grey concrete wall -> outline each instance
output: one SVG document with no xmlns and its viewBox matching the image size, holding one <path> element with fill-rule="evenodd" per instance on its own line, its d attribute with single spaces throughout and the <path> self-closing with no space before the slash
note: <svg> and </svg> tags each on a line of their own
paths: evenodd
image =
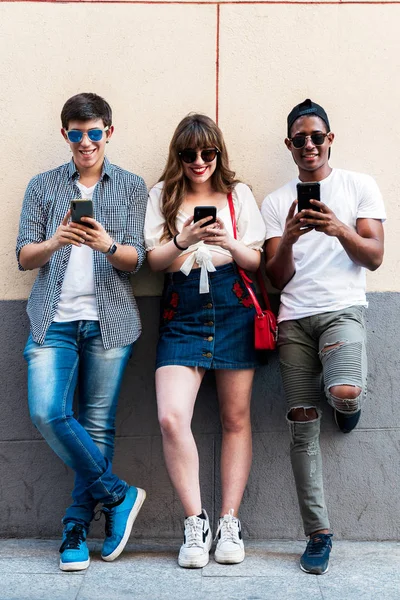
<svg viewBox="0 0 400 600">
<path fill-rule="evenodd" d="M 337 431 L 330 407 L 326 406 L 323 417 L 322 450 L 324 457 L 326 495 L 333 530 L 337 538 L 365 540 L 398 539 L 400 534 L 398 515 L 400 511 L 399 488 L 400 420 L 397 408 L 399 384 L 400 293 L 369 293 L 368 323 L 370 368 L 368 402 L 357 430 L 346 436 Z M 0 363 L 2 375 L 0 385 L 1 418 L 0 425 L 0 537 L 59 536 L 61 528 L 60 520 L 68 503 L 72 484 L 72 474 L 50 450 L 30 422 L 26 400 L 26 367 L 21 353 L 29 330 L 24 301 L 4 301 L 0 303 L 1 340 Z M 158 319 L 158 297 L 141 297 L 139 303 L 143 319 L 144 331 L 127 370 L 118 410 L 115 470 L 123 478 L 146 489 L 149 496 L 135 525 L 135 534 L 140 537 L 180 537 L 182 528 L 182 511 L 165 469 L 156 412 L 153 371 Z M 303 536 L 288 456 L 289 438 L 284 416 L 285 408 L 276 355 L 270 355 L 268 364 L 259 369 L 255 381 L 252 408 L 254 440 L 254 462 L 240 513 L 246 536 L 256 538 L 295 538 Z M 211 372 L 206 376 L 197 402 L 193 425 L 200 452 L 203 503 L 214 521 L 218 517 L 220 493 L 219 471 L 220 428 L 213 376 Z M 91 535 L 101 536 L 103 524 L 95 523 Z"/>
</svg>

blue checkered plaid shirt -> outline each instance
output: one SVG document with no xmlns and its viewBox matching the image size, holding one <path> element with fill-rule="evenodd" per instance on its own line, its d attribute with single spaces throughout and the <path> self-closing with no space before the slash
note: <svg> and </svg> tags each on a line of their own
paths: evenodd
<svg viewBox="0 0 400 600">
<path fill-rule="evenodd" d="M 143 179 L 111 163 L 105 157 L 101 178 L 94 191 L 93 197 L 94 217 L 117 243 L 132 246 L 136 249 L 138 256 L 137 273 L 146 256 L 143 238 L 143 230 L 147 199 L 147 190 Z M 23 270 L 18 258 L 22 247 L 28 244 L 43 242 L 53 236 L 70 206 L 70 200 L 82 197 L 76 183 L 79 177 L 73 160 L 71 162 L 36 176 L 30 181 L 25 194 L 22 210 L 16 250 L 19 269 Z M 104 254 L 94 250 L 93 258 L 95 289 L 99 321 L 103 343 L 106 349 L 125 346 L 135 341 L 141 333 L 140 317 L 129 279 L 129 273 L 115 269 L 109 262 Z M 47 264 L 40 268 L 28 300 L 27 310 L 30 320 L 32 336 L 35 342 L 43 344 L 48 329 L 54 318 L 71 249 L 70 244 L 55 252 Z"/>
</svg>

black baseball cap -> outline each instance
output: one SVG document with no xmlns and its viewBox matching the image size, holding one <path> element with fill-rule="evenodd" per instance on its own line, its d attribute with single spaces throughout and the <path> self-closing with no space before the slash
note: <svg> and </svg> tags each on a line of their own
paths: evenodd
<svg viewBox="0 0 400 600">
<path fill-rule="evenodd" d="M 314 115 L 319 117 L 326 123 L 329 133 L 330 127 L 328 117 L 325 111 L 321 106 L 314 102 L 309 99 L 306 99 L 301 103 L 294 107 L 287 117 L 288 138 L 290 135 L 290 131 L 293 124 L 298 118 L 307 115 Z"/>
</svg>

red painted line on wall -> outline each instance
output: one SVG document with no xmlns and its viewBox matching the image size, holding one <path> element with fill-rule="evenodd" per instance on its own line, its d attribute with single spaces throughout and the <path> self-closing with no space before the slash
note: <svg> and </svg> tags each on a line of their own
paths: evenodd
<svg viewBox="0 0 400 600">
<path fill-rule="evenodd" d="M 181 0 L 90 0 L 0 0 L 0 2 L 15 3 L 53 3 L 62 4 L 75 3 L 106 4 L 118 4 L 127 5 L 131 4 L 146 5 L 189 5 L 204 6 L 212 5 L 216 6 L 247 5 L 317 5 L 321 6 L 330 5 L 360 5 L 364 6 L 373 5 L 396 5 L 400 4 L 400 0 L 370 0 L 329 0 L 325 1 L 319 0 L 314 1 L 312 0 L 228 0 L 225 2 L 218 2 L 214 0 L 206 0 L 202 2 L 198 0 L 191 0 L 187 1 Z"/>
<path fill-rule="evenodd" d="M 219 57 L 220 35 L 220 5 L 217 5 L 216 28 L 216 122 L 218 126 L 219 112 Z"/>
</svg>

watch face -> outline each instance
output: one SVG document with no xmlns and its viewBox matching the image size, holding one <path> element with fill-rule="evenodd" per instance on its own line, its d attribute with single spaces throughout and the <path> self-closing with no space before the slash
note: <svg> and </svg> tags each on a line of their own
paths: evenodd
<svg viewBox="0 0 400 600">
<path fill-rule="evenodd" d="M 107 253 L 108 255 L 112 255 L 115 254 L 115 253 L 117 249 L 117 245 L 114 243 L 113 243 L 110 248 L 108 252 Z"/>
</svg>

